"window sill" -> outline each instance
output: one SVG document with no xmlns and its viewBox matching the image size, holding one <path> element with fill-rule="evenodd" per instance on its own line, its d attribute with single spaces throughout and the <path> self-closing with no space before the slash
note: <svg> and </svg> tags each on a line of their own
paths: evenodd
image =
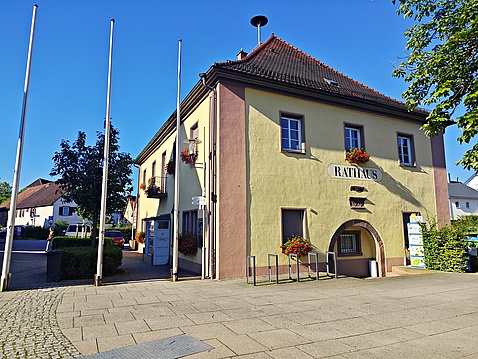
<svg viewBox="0 0 478 359">
<path fill-rule="evenodd" d="M 405 168 L 415 168 L 418 166 L 415 164 L 409 164 L 399 163 L 399 166 Z"/>
<path fill-rule="evenodd" d="M 348 257 L 359 256 L 363 256 L 363 253 L 361 252 L 355 252 L 353 253 L 338 253 L 338 256 L 341 257 Z"/>
<path fill-rule="evenodd" d="M 297 150 L 293 150 L 281 149 L 281 153 L 294 154 L 305 155 L 306 153 L 305 151 Z"/>
</svg>

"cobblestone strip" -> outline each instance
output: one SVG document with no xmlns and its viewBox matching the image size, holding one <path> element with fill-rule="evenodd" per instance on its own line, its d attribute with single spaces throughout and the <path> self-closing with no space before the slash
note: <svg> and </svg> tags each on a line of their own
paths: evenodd
<svg viewBox="0 0 478 359">
<path fill-rule="evenodd" d="M 55 311 L 63 294 L 69 287 L 54 287 L 50 288 L 18 291 L 17 295 L 0 308 L 0 358 L 75 358 L 81 355 L 67 338 L 63 335 L 57 322 Z"/>
</svg>

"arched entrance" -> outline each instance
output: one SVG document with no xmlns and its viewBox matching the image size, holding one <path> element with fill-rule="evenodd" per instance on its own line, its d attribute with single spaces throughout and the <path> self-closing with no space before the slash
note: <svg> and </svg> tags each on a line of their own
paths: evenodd
<svg viewBox="0 0 478 359">
<path fill-rule="evenodd" d="M 347 228 L 354 227 L 360 227 L 366 230 L 370 234 L 373 239 L 375 243 L 376 253 L 376 259 L 378 263 L 378 274 L 381 278 L 386 276 L 385 255 L 383 242 L 380 236 L 370 223 L 362 220 L 351 220 L 344 223 L 337 229 L 332 237 L 331 241 L 329 245 L 329 251 L 333 252 L 336 244 L 339 237 Z"/>
</svg>

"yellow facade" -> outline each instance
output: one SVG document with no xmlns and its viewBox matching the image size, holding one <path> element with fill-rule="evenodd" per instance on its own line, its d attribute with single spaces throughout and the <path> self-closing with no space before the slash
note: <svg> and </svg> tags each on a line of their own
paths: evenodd
<svg viewBox="0 0 478 359">
<path fill-rule="evenodd" d="M 420 125 L 339 107 L 248 89 L 246 93 L 247 119 L 247 145 L 249 188 L 250 252 L 258 257 L 258 266 L 265 266 L 268 253 L 281 253 L 281 208 L 306 209 L 306 234 L 318 251 L 324 255 L 336 230 L 345 222 L 356 219 L 368 222 L 376 229 L 383 241 L 387 258 L 404 257 L 404 241 L 402 212 L 420 212 L 424 218 L 434 219 L 435 199 L 431 146 L 430 141 L 420 130 Z M 326 170 L 330 164 L 346 164 L 344 146 L 344 123 L 351 123 L 363 126 L 366 150 L 372 157 L 364 167 L 379 168 L 383 175 L 381 182 L 331 178 Z M 281 152 L 280 111 L 304 115 L 306 150 L 305 154 Z M 397 131 L 414 135 L 417 167 L 400 167 L 397 157 Z M 353 195 L 350 189 L 352 185 L 363 186 L 367 190 L 358 197 L 367 197 L 365 209 L 351 209 L 348 198 Z M 367 231 L 362 231 L 363 257 L 375 258 L 375 244 L 371 238 Z M 283 265 L 286 261 L 286 256 L 281 256 Z"/>
</svg>

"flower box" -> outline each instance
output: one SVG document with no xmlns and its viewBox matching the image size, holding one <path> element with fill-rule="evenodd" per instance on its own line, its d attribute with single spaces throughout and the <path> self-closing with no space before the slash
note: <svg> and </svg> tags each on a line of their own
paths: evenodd
<svg viewBox="0 0 478 359">
<path fill-rule="evenodd" d="M 370 155 L 362 148 L 351 148 L 346 152 L 346 156 L 345 158 L 347 162 L 357 164 L 364 164 L 369 161 L 370 157 Z"/>
</svg>

